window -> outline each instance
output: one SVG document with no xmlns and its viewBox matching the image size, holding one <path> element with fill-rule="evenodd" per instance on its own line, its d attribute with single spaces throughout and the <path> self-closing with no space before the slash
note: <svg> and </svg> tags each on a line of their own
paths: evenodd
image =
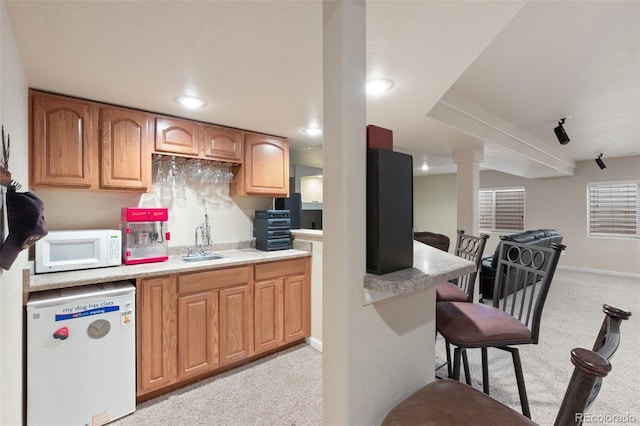
<svg viewBox="0 0 640 426">
<path fill-rule="evenodd" d="M 524 206 L 525 192 L 524 188 L 509 189 L 483 190 L 479 191 L 479 209 L 480 229 L 486 231 L 520 231 L 524 230 Z"/>
<path fill-rule="evenodd" d="M 587 184 L 587 195 L 589 236 L 610 236 L 634 238 L 640 238 L 640 206 L 638 202 L 640 190 L 640 181 L 621 181 L 617 182 L 593 183 Z"/>
</svg>

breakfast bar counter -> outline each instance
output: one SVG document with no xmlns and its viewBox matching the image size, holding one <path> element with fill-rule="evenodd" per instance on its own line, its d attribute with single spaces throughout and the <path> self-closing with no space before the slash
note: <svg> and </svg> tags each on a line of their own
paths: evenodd
<svg viewBox="0 0 640 426">
<path fill-rule="evenodd" d="M 363 305 L 367 305 L 399 295 L 411 293 L 434 286 L 440 282 L 445 282 L 477 270 L 475 263 L 427 245 L 414 241 L 414 254 L 413 267 L 382 275 L 368 274 L 363 277 Z"/>
</svg>

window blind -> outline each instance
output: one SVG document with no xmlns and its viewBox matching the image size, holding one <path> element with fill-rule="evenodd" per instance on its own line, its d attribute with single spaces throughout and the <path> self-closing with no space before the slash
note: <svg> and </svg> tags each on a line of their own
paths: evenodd
<svg viewBox="0 0 640 426">
<path fill-rule="evenodd" d="M 480 229 L 486 230 L 490 230 L 494 229 L 494 202 L 493 191 L 479 191 L 479 218 L 480 222 L 479 225 Z"/>
<path fill-rule="evenodd" d="M 491 231 L 520 231 L 524 230 L 524 218 L 525 196 L 524 188 L 516 189 L 488 190 L 479 191 L 479 209 L 480 229 Z"/>
<path fill-rule="evenodd" d="M 602 184 L 588 184 L 588 207 L 589 235 L 612 235 L 617 236 L 640 237 L 640 206 L 638 205 L 639 191 L 639 182 L 613 182 Z"/>
</svg>

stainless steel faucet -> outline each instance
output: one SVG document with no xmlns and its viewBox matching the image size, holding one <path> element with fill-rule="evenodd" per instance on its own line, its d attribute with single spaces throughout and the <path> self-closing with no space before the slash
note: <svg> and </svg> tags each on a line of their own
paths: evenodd
<svg viewBox="0 0 640 426">
<path fill-rule="evenodd" d="M 211 229 L 209 224 L 208 215 L 205 207 L 204 223 L 200 225 L 195 228 L 195 252 L 201 254 L 205 254 L 209 250 L 211 242 Z M 200 237 L 201 245 L 198 244 L 198 236 L 200 233 Z"/>
<path fill-rule="evenodd" d="M 202 226 L 200 225 L 195 228 L 195 250 L 194 250 L 196 255 L 197 254 L 201 252 L 198 242 L 198 239 L 199 231 L 202 232 Z"/>
</svg>

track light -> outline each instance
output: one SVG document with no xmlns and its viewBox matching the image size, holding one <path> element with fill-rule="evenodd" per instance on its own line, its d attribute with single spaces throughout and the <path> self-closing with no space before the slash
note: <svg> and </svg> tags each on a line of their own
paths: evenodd
<svg viewBox="0 0 640 426">
<path fill-rule="evenodd" d="M 598 157 L 595 160 L 596 164 L 598 165 L 601 170 L 607 167 L 601 158 L 603 154 L 601 152 Z"/>
<path fill-rule="evenodd" d="M 556 136 L 561 144 L 563 145 L 567 144 L 570 140 L 563 126 L 564 123 L 566 119 L 566 118 L 567 117 L 563 118 L 558 122 L 558 126 L 554 129 Z"/>
</svg>

